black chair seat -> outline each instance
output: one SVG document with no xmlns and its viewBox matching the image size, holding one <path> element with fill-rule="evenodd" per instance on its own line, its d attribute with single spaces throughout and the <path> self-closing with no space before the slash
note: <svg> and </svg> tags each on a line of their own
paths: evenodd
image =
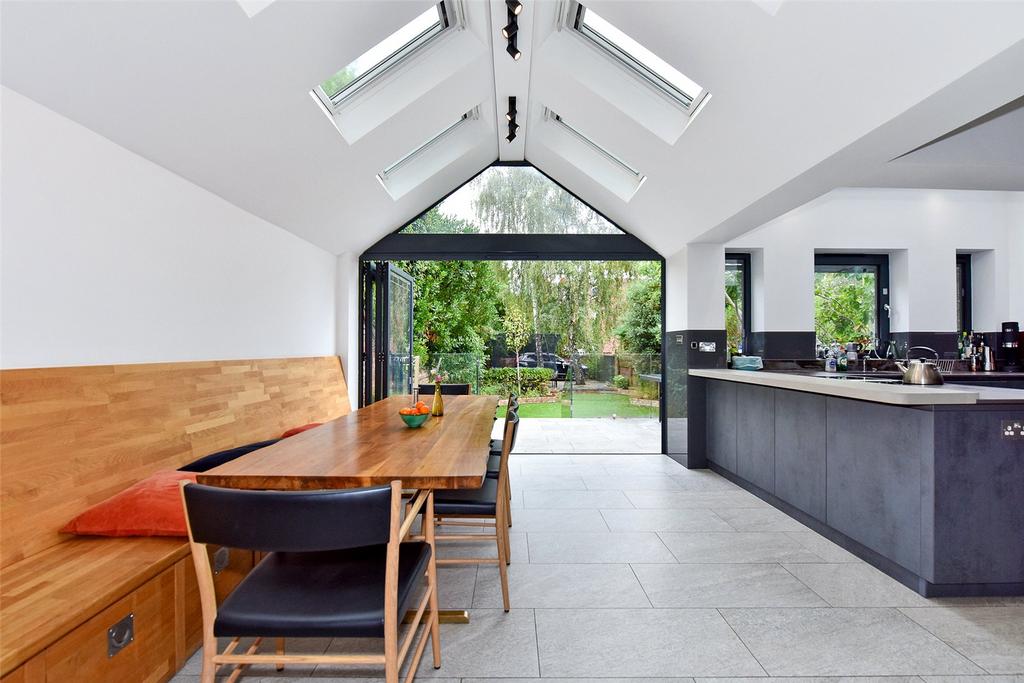
<svg viewBox="0 0 1024 683">
<path fill-rule="evenodd" d="M 256 566 L 219 607 L 213 631 L 217 637 L 263 636 L 268 637 L 365 637 L 382 638 L 384 634 L 384 617 L 386 545 L 375 545 L 350 550 L 300 553 L 272 553 Z M 400 548 L 398 590 L 399 616 L 404 614 L 426 570 L 431 548 L 425 543 L 401 543 Z"/>
<path fill-rule="evenodd" d="M 477 489 L 436 490 L 435 495 L 434 510 L 436 515 L 496 515 L 497 489 L 497 478 L 486 478 L 483 485 Z"/>
<path fill-rule="evenodd" d="M 495 479 L 499 476 L 500 466 L 500 455 L 491 454 L 488 459 L 486 476 L 489 478 Z"/>
</svg>

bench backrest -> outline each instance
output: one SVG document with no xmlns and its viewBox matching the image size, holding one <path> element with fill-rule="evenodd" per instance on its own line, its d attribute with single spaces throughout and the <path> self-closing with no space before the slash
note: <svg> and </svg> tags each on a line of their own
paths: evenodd
<svg viewBox="0 0 1024 683">
<path fill-rule="evenodd" d="M 290 427 L 337 418 L 351 411 L 340 361 L 336 356 L 258 360 L 215 361 L 0 370 L 0 537 L 0 566 L 6 566 L 68 539 L 57 530 L 80 512 L 158 470 L 176 468 L 208 453 L 274 437 Z"/>
</svg>

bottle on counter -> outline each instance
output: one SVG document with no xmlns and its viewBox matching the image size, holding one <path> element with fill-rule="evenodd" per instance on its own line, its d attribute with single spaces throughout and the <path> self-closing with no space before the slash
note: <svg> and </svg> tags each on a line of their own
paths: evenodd
<svg viewBox="0 0 1024 683">
<path fill-rule="evenodd" d="M 840 351 L 837 360 L 837 372 L 847 372 L 848 368 L 848 356 L 845 347 L 840 347 Z"/>
<path fill-rule="evenodd" d="M 837 359 L 831 348 L 826 352 L 825 363 L 825 371 L 833 373 L 837 371 Z"/>
</svg>

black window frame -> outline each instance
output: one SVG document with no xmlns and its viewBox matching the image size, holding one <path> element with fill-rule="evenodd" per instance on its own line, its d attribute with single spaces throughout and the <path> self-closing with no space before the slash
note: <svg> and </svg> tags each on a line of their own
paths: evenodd
<svg viewBox="0 0 1024 683">
<path fill-rule="evenodd" d="M 956 267 L 959 274 L 960 287 L 957 294 L 959 301 L 960 320 L 958 320 L 959 327 L 958 332 L 973 330 L 972 289 L 972 259 L 971 254 L 956 254 Z"/>
<path fill-rule="evenodd" d="M 816 274 L 819 266 L 873 266 L 877 268 L 876 289 L 876 316 L 879 347 L 885 348 L 890 340 L 890 323 L 889 314 L 886 308 L 890 301 L 889 254 L 843 253 L 815 253 L 814 264 Z M 817 325 L 815 320 L 815 330 Z"/>
<path fill-rule="evenodd" d="M 751 307 L 752 299 L 751 293 L 752 289 L 751 262 L 751 254 L 744 252 L 725 252 L 725 263 L 723 267 L 727 266 L 729 261 L 739 261 L 742 272 L 741 288 L 742 292 L 742 321 L 744 330 L 742 342 L 742 352 L 748 352 L 751 335 L 752 315 Z"/>
</svg>

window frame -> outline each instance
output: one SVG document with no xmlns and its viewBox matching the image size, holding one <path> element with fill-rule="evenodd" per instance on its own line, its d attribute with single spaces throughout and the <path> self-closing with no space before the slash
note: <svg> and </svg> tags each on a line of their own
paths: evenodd
<svg viewBox="0 0 1024 683">
<path fill-rule="evenodd" d="M 468 121 L 478 120 L 480 116 L 479 106 L 465 113 L 456 121 L 388 166 L 377 174 L 378 181 L 386 187 L 388 180 L 395 172 L 400 170 L 409 163 L 450 135 Z"/>
<path fill-rule="evenodd" d="M 645 183 L 647 176 L 640 171 L 587 136 L 567 122 L 557 113 L 544 106 L 543 113 L 544 119 L 554 123 L 601 155 L 609 161 L 636 179 L 638 189 Z"/>
<path fill-rule="evenodd" d="M 889 313 L 885 308 L 890 302 L 889 254 L 849 253 L 814 253 L 814 272 L 818 273 L 818 266 L 873 266 L 877 267 L 876 288 L 876 317 L 879 346 L 885 348 L 890 340 L 890 324 Z M 815 329 L 817 324 L 815 319 Z"/>
<path fill-rule="evenodd" d="M 958 333 L 973 330 L 972 289 L 972 254 L 956 254 L 956 267 L 960 274 L 960 286 L 957 295 L 959 302 L 960 317 Z"/>
<path fill-rule="evenodd" d="M 439 18 L 437 22 L 369 69 L 355 78 L 337 93 L 331 96 L 323 88 L 323 81 L 314 87 L 313 92 L 329 112 L 336 113 L 349 98 L 388 72 L 398 67 L 458 25 L 453 14 L 454 7 L 448 5 L 453 0 L 439 0 L 435 5 Z M 349 65 L 345 65 L 340 71 Z"/>
<path fill-rule="evenodd" d="M 743 337 L 741 341 L 741 350 L 745 352 L 749 351 L 749 342 L 751 333 L 752 317 L 751 305 L 752 297 L 751 254 L 744 252 L 726 252 L 724 267 L 728 266 L 728 261 L 739 261 L 742 272 L 741 286 Z"/>
<path fill-rule="evenodd" d="M 569 7 L 567 24 L 569 28 L 633 73 L 637 75 L 645 82 L 680 106 L 692 117 L 698 111 L 708 96 L 708 90 L 701 85 L 701 92 L 694 96 L 680 89 L 612 40 L 586 24 L 585 17 L 588 8 L 577 0 L 571 0 Z"/>
</svg>

